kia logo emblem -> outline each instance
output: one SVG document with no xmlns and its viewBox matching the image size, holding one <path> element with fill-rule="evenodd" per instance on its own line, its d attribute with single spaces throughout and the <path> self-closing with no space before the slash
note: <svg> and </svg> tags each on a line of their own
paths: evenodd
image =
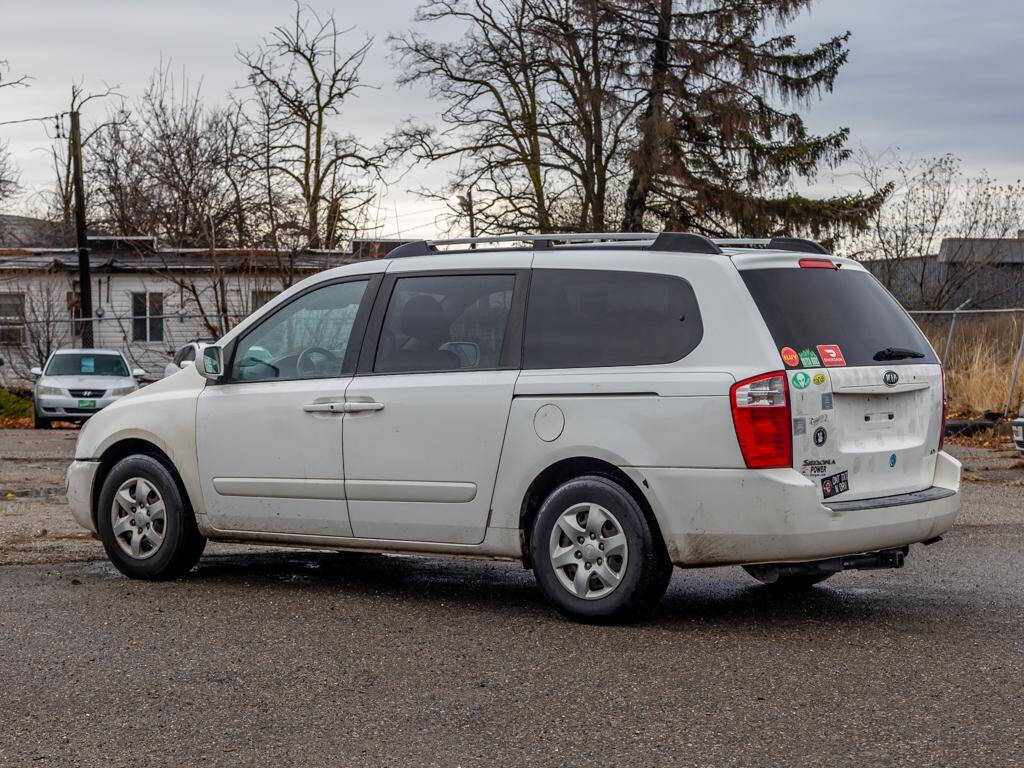
<svg viewBox="0 0 1024 768">
<path fill-rule="evenodd" d="M 887 370 L 889 371 L 884 372 L 882 379 L 885 385 L 892 387 L 897 385 L 899 378 L 898 373 L 892 370 Z"/>
</svg>

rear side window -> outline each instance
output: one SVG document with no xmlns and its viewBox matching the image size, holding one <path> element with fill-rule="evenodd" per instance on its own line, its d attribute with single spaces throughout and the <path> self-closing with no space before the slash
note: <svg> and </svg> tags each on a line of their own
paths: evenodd
<svg viewBox="0 0 1024 768">
<path fill-rule="evenodd" d="M 458 275 L 403 277 L 396 281 L 384 320 L 373 369 L 376 373 L 413 373 L 495 369 L 501 366 L 502 353 L 515 284 L 515 275 Z"/>
<path fill-rule="evenodd" d="M 832 269 L 772 268 L 741 271 L 742 277 L 780 350 L 787 347 L 798 354 L 801 367 L 818 367 L 819 362 L 826 365 L 825 355 L 838 352 L 845 366 L 900 365 L 938 362 L 919 328 L 893 297 L 868 273 L 860 270 Z M 898 357 L 903 350 L 919 353 L 921 357 Z"/>
<path fill-rule="evenodd" d="M 694 291 L 687 281 L 673 276 L 623 271 L 536 269 L 532 275 L 525 331 L 525 367 L 530 369 L 604 367 L 670 363 L 685 357 L 699 344 L 703 334 L 702 322 Z"/>
</svg>

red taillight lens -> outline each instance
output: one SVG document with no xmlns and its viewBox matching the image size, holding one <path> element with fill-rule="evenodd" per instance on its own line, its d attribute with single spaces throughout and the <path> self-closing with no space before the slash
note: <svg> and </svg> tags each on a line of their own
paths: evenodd
<svg viewBox="0 0 1024 768">
<path fill-rule="evenodd" d="M 942 385 L 942 397 L 941 412 L 940 429 L 938 449 L 939 451 L 943 450 L 945 429 L 947 416 L 947 406 L 944 368 L 940 368 L 941 381 Z"/>
<path fill-rule="evenodd" d="M 832 269 L 837 270 L 839 267 L 832 261 L 827 259 L 805 258 L 799 260 L 799 268 L 809 268 Z"/>
<path fill-rule="evenodd" d="M 784 372 L 774 372 L 750 378 L 736 383 L 730 388 L 730 401 L 736 434 L 745 463 L 748 468 L 775 468 L 792 466 L 792 438 L 790 408 L 787 377 Z"/>
</svg>

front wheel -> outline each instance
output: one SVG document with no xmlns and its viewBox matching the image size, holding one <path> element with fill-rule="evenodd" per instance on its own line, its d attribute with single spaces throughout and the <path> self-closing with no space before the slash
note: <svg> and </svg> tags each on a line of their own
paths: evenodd
<svg viewBox="0 0 1024 768">
<path fill-rule="evenodd" d="M 34 416 L 33 423 L 34 429 L 49 429 L 52 427 L 52 423 L 50 419 L 40 416 L 38 412 L 34 410 L 33 415 Z"/>
<path fill-rule="evenodd" d="M 130 456 L 118 462 L 106 477 L 100 494 L 97 521 L 100 537 L 110 560 L 121 572 L 129 577 L 150 580 L 170 580 L 185 574 L 196 564 L 207 542 L 197 528 L 194 516 L 174 477 L 162 463 L 153 457 L 139 454 Z"/>
<path fill-rule="evenodd" d="M 671 572 L 671 563 L 637 502 L 627 490 L 611 479 L 590 475 L 573 479 L 556 488 L 542 504 L 533 525 L 530 544 L 532 561 L 538 584 L 545 595 L 562 614 L 579 621 L 616 622 L 637 618 L 652 609 L 664 594 Z"/>
</svg>

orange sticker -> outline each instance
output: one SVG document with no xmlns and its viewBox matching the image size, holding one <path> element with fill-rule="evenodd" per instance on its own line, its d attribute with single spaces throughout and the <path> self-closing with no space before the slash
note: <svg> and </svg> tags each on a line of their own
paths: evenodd
<svg viewBox="0 0 1024 768">
<path fill-rule="evenodd" d="M 798 353 L 792 348 L 787 346 L 782 348 L 780 352 L 783 361 L 787 366 L 794 367 L 800 365 L 800 359 Z"/>
</svg>

